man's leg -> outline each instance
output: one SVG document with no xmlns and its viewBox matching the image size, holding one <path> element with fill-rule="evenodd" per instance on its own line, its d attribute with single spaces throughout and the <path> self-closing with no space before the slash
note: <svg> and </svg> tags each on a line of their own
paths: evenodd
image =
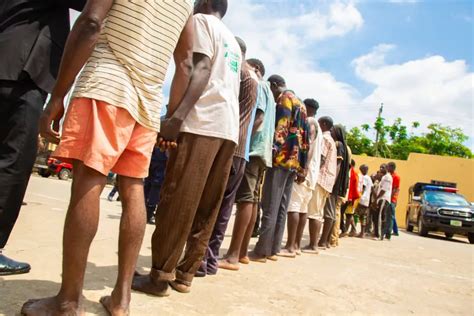
<svg viewBox="0 0 474 316">
<path fill-rule="evenodd" d="M 336 213 L 336 202 L 337 198 L 334 194 L 330 194 L 326 201 L 324 208 L 324 219 L 323 230 L 321 234 L 321 237 L 319 241 L 318 246 L 322 248 L 330 248 L 330 234 L 335 222 Z"/>
<path fill-rule="evenodd" d="M 392 211 L 391 203 L 387 202 L 386 203 L 384 208 L 385 218 L 385 228 L 384 230 L 385 236 L 389 241 L 391 238 L 393 226 Z"/>
<path fill-rule="evenodd" d="M 323 189 L 320 185 L 317 185 L 314 191 L 311 199 L 308 206 L 309 230 L 310 240 L 309 245 L 303 248 L 303 251 L 309 253 L 318 254 L 318 243 L 320 238 L 322 225 L 323 225 L 323 217 L 325 205 L 327 202 L 328 196 L 328 192 Z"/>
<path fill-rule="evenodd" d="M 241 250 L 246 233 L 250 225 L 253 213 L 254 204 L 246 202 L 242 203 L 237 203 L 237 211 L 233 228 L 232 237 L 230 245 L 227 253 L 224 260 L 233 265 L 237 265 L 241 256 Z M 250 236 L 253 230 L 253 226 L 252 224 Z M 245 256 L 247 255 L 245 251 Z"/>
<path fill-rule="evenodd" d="M 184 292 L 188 292 L 195 274 L 199 268 L 206 251 L 218 214 L 223 198 L 233 161 L 232 157 L 235 149 L 235 144 L 230 141 L 224 141 L 216 157 L 210 170 L 200 202 L 196 212 L 192 226 L 187 242 L 185 254 L 176 269 L 176 280 L 171 284 L 177 291 Z"/>
<path fill-rule="evenodd" d="M 30 268 L 29 264 L 17 262 L 2 255 L 2 250 L 6 245 L 18 217 L 36 156 L 38 137 L 38 123 L 47 94 L 42 91 L 30 80 L 26 80 L 18 82 L 0 80 L 0 275 L 6 275 L 29 272 Z"/>
<path fill-rule="evenodd" d="M 272 168 L 267 171 L 265 178 L 263 189 L 262 204 L 263 211 L 262 214 L 262 220 L 259 239 L 251 255 L 251 259 L 259 261 L 263 261 L 267 257 L 272 255 L 272 248 L 278 214 L 283 194 L 284 194 L 284 188 L 286 177 L 285 170 L 278 168 Z"/>
<path fill-rule="evenodd" d="M 146 214 L 143 187 L 143 179 L 133 178 L 121 176 L 119 187 L 122 205 L 122 214 L 120 224 L 118 260 L 118 275 L 115 286 L 111 295 L 101 298 L 101 302 L 111 314 L 127 314 L 129 307 L 131 296 L 131 285 L 137 260 L 145 231 L 146 219 Z"/>
<path fill-rule="evenodd" d="M 245 159 L 237 157 L 234 157 L 232 163 L 230 174 L 224 194 L 224 195 L 212 233 L 209 243 L 209 247 L 208 256 L 206 256 L 207 266 L 207 274 L 216 274 L 220 264 L 225 264 L 225 260 L 221 263 L 218 262 L 219 253 L 231 215 L 237 191 L 244 175 L 245 167 Z M 232 264 L 227 266 L 227 268 L 237 270 L 238 266 Z"/>
<path fill-rule="evenodd" d="M 224 141 L 220 139 L 185 133 L 181 133 L 178 140 L 178 148 L 171 150 L 167 167 L 156 218 L 156 227 L 152 237 L 152 268 L 149 275 L 135 276 L 131 287 L 135 290 L 158 296 L 164 296 L 169 295 L 168 282 L 174 280 L 174 272 L 182 253 L 192 227 L 194 218 L 200 202 L 205 185 L 215 158 Z"/>
<path fill-rule="evenodd" d="M 392 214 L 393 230 L 393 235 L 397 236 L 399 235 L 398 226 L 396 218 L 396 203 L 391 203 Z"/>
<path fill-rule="evenodd" d="M 245 232 L 240 249 L 239 261 L 242 262 L 243 259 L 244 263 L 248 263 L 249 258 L 248 257 L 248 250 L 250 242 L 251 239 L 254 232 L 255 224 L 257 220 L 258 213 L 259 207 L 258 203 L 254 203 L 253 205 L 252 203 L 252 211 L 250 221 Z"/>
<path fill-rule="evenodd" d="M 343 199 L 342 198 L 338 196 L 336 202 L 336 219 L 331 233 L 330 242 L 332 247 L 337 247 L 339 244 L 340 224 L 341 218 L 341 211 Z"/>
<path fill-rule="evenodd" d="M 288 217 L 287 230 L 288 231 L 287 236 L 287 240 L 286 244 L 284 248 L 279 255 L 287 256 L 286 255 L 286 254 L 290 255 L 292 258 L 296 250 L 296 239 L 297 231 L 299 224 L 300 217 L 300 213 L 296 212 L 288 212 L 287 217 Z"/>
<path fill-rule="evenodd" d="M 277 255 L 285 257 L 295 257 L 297 248 L 297 239 L 298 229 L 300 225 L 300 215 L 305 214 L 299 212 L 307 212 L 308 204 L 312 194 L 311 190 L 302 185 L 294 185 L 292 191 L 290 202 L 289 201 L 287 232 L 287 241 L 284 249 Z"/>
<path fill-rule="evenodd" d="M 259 187 L 265 166 L 260 157 L 250 157 L 249 161 L 246 165 L 244 175 L 237 192 L 236 198 L 237 200 L 237 211 L 232 234 L 232 237 L 229 249 L 225 257 L 222 267 L 226 269 L 226 263 L 233 265 L 240 263 L 248 264 L 247 249 L 252 234 L 256 219 L 256 210 L 258 199 L 258 195 Z"/>
<path fill-rule="evenodd" d="M 295 178 L 295 174 L 289 171 L 285 171 L 284 180 L 284 189 L 279 208 L 278 209 L 277 221 L 276 223 L 274 236 L 271 256 L 278 254 L 281 250 L 281 245 L 285 229 L 286 220 L 287 216 L 287 212 L 291 197 L 292 193 L 293 186 Z"/>
<path fill-rule="evenodd" d="M 25 303 L 22 309 L 22 313 L 26 315 L 33 315 L 78 314 L 82 313 L 81 301 L 84 277 L 90 245 L 96 233 L 99 219 L 100 195 L 106 183 L 106 177 L 98 172 L 86 166 L 81 161 L 75 161 L 73 165 L 74 167 L 74 176 L 72 186 L 70 203 L 66 217 L 64 229 L 63 242 L 62 284 L 59 293 L 54 297 L 37 300 L 31 300 Z"/>
<path fill-rule="evenodd" d="M 303 236 L 304 230 L 306 226 L 307 218 L 308 213 L 300 213 L 299 216 L 299 220 L 297 229 L 296 233 L 295 244 L 296 251 L 298 255 L 301 254 L 301 241 Z"/>
</svg>

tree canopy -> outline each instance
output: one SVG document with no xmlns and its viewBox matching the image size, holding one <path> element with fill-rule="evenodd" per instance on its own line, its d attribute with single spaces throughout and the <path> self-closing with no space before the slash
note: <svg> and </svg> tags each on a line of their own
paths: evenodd
<svg viewBox="0 0 474 316">
<path fill-rule="evenodd" d="M 394 159 L 406 160 L 410 153 L 417 153 L 468 158 L 473 158 L 473 154 L 469 148 L 463 144 L 469 139 L 460 128 L 454 128 L 440 124 L 431 124 L 427 126 L 427 132 L 423 133 L 415 133 L 416 130 L 420 128 L 420 122 L 413 122 L 410 129 L 404 124 L 400 118 L 396 119 L 392 125 L 386 125 L 384 117 L 379 117 L 372 126 L 365 124 L 359 127 L 355 127 L 349 130 L 347 134 L 347 141 L 354 154 L 362 155 L 377 156 Z M 372 140 L 367 134 L 373 131 L 379 135 L 378 141 Z"/>
</svg>

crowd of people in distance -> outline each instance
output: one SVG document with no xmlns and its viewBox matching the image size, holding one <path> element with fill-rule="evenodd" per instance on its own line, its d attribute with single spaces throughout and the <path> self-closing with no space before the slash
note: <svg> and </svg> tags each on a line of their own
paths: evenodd
<svg viewBox="0 0 474 316">
<path fill-rule="evenodd" d="M 123 211 L 120 224 L 117 281 L 111 295 L 101 298 L 102 305 L 112 315 L 128 314 L 132 290 L 155 296 L 168 296 L 171 289 L 183 293 L 189 292 L 194 278 L 217 274 L 218 269 L 238 271 L 242 263 L 277 261 L 279 257 L 294 258 L 303 253 L 316 254 L 323 249 L 339 246 L 339 237 L 352 236 L 388 239 L 399 232 L 394 217 L 400 182 L 394 162 L 383 166 L 370 177 L 367 165 L 360 166 L 358 173 L 342 127 L 326 116 L 316 118 L 319 105 L 315 99 L 301 100 L 280 75 L 266 76 L 265 64 L 257 58 L 246 59 L 246 44 L 241 38 L 235 37 L 222 21 L 228 6 L 225 0 L 174 1 L 88 0 L 66 41 L 56 82 L 49 90 L 40 85 L 30 71 L 22 69 L 22 78 L 39 91 L 51 92 L 51 98 L 40 119 L 31 123 L 47 140 L 60 143 L 52 155 L 74 165 L 74 174 L 70 202 L 64 227 L 62 284 L 58 294 L 50 298 L 30 300 L 23 305 L 22 313 L 26 315 L 82 313 L 82 291 L 89 249 L 98 227 L 100 199 L 109 171 L 117 174 L 116 188 L 119 192 Z M 136 272 L 137 259 L 145 231 L 146 222 L 156 225 L 151 241 L 152 256 L 150 273 L 143 275 Z M 162 86 L 171 57 L 176 64 L 166 116 L 161 118 Z M 29 265 L 1 256 L 0 267 L 5 274 L 29 272 Z M 30 0 L 30 11 L 38 18 L 60 5 L 51 1 L 40 3 Z M 226 254 L 219 253 L 235 204 L 236 210 L 230 246 Z M 14 0 L 3 9 L 12 16 L 24 9 L 23 2 Z M 63 101 L 75 81 L 74 90 L 59 134 L 59 125 L 64 113 Z M 0 249 L 4 247 L 18 214 L 19 206 L 13 220 L 9 220 Z M 250 250 L 249 243 L 256 230 L 259 237 L 255 247 Z M 306 222 L 309 228 L 309 242 L 302 245 Z M 14 32 L 16 23 L 3 27 Z M 281 247 L 287 225 L 286 245 Z M 85 1 L 75 1 L 77 10 Z"/>
</svg>

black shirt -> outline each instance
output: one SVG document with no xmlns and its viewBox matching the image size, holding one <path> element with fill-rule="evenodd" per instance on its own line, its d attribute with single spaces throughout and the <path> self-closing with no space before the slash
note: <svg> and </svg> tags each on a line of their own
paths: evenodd
<svg viewBox="0 0 474 316">
<path fill-rule="evenodd" d="M 56 78 L 65 44 L 70 28 L 69 8 L 81 11 L 87 0 L 0 0 L 0 80 L 18 80 L 23 71 L 29 74 L 30 78 L 44 91 L 51 92 Z"/>
</svg>

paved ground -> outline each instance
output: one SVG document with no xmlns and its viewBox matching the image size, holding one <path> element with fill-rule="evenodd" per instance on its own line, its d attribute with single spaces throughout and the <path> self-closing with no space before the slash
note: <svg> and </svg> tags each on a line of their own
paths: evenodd
<svg viewBox="0 0 474 316">
<path fill-rule="evenodd" d="M 244 266 L 239 273 L 223 271 L 216 276 L 196 280 L 190 294 L 173 293 L 169 298 L 155 298 L 135 293 L 132 297 L 132 315 L 191 315 L 198 314 L 241 315 L 294 314 L 317 315 L 321 314 L 342 315 L 399 315 L 412 314 L 425 315 L 474 315 L 474 247 L 461 237 L 451 241 L 435 236 L 424 238 L 403 232 L 399 238 L 382 242 L 349 238 L 343 239 L 339 248 L 325 252 L 317 256 L 305 255 L 296 259 L 282 259 L 277 262 Z M 8 254 L 17 259 L 30 262 L 33 268 L 30 274 L 12 277 L 0 278 L 0 315 L 14 315 L 18 313 L 22 304 L 26 299 L 53 295 L 58 290 L 60 278 L 62 228 L 69 195 L 70 182 L 32 177 L 26 199 L 28 205 L 23 210 L 8 246 Z M 105 315 L 98 301 L 101 296 L 110 292 L 116 275 L 116 256 L 117 234 L 120 212 L 120 203 L 106 201 L 104 193 L 99 231 L 92 246 L 85 283 L 86 308 L 88 313 Z M 147 267 L 150 262 L 150 237 L 154 228 L 148 226 L 138 266 Z"/>
</svg>

